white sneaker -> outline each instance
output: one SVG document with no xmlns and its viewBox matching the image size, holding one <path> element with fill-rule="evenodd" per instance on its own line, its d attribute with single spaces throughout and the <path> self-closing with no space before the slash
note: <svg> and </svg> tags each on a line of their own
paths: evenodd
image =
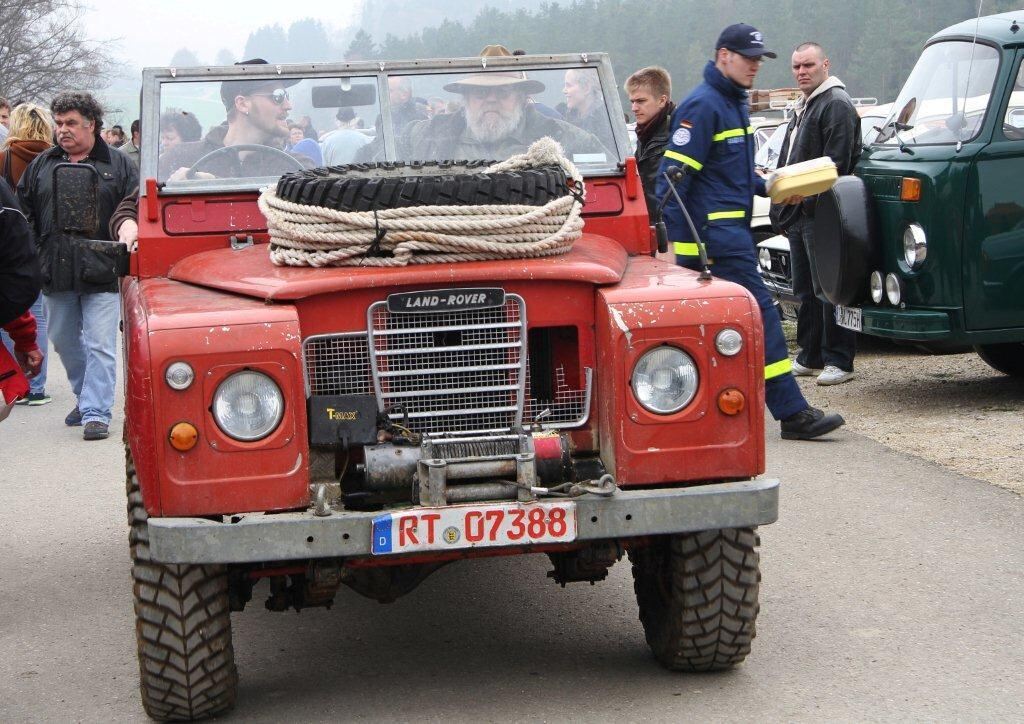
<svg viewBox="0 0 1024 724">
<path fill-rule="evenodd" d="M 822 370 L 805 367 L 794 359 L 791 364 L 791 374 L 796 377 L 799 376 L 813 376 L 818 374 Z"/>
<path fill-rule="evenodd" d="M 845 371 L 833 365 L 826 365 L 824 369 L 817 378 L 817 384 L 826 386 L 840 384 L 849 381 L 855 377 L 854 371 Z"/>
</svg>

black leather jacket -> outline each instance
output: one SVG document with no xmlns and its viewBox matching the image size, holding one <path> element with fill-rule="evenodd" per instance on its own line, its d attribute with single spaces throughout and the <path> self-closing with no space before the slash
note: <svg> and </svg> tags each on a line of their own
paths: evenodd
<svg viewBox="0 0 1024 724">
<path fill-rule="evenodd" d="M 83 293 L 114 292 L 118 290 L 117 278 L 101 275 L 82 257 L 85 252 L 74 247 L 57 227 L 54 215 L 54 198 L 53 171 L 58 165 L 66 162 L 65 152 L 59 145 L 38 155 L 27 168 L 20 181 L 17 190 L 19 202 L 34 231 L 39 251 L 44 293 L 75 291 Z M 93 149 L 81 163 L 92 165 L 98 173 L 97 207 L 98 225 L 94 239 L 109 240 L 108 227 L 111 216 L 117 206 L 139 183 L 138 171 L 127 155 L 111 149 L 101 138 L 97 137 Z"/>
<path fill-rule="evenodd" d="M 861 120 L 849 96 L 843 88 L 837 86 L 828 89 L 811 99 L 799 119 L 795 144 L 790 155 L 788 148 L 794 136 L 789 132 L 780 152 L 780 163 L 788 158 L 788 164 L 825 156 L 830 157 L 836 165 L 839 175 L 851 175 L 862 152 Z M 788 228 L 799 219 L 800 214 L 813 218 L 817 199 L 813 196 L 805 199 L 799 207 L 772 207 L 772 219 L 774 224 L 784 229 Z"/>
<path fill-rule="evenodd" d="M 671 111 L 665 115 L 661 124 L 645 142 L 638 138 L 635 155 L 647 206 L 650 222 L 655 224 L 655 214 L 658 202 L 655 192 L 657 185 L 657 176 L 668 140 L 671 123 Z"/>
</svg>

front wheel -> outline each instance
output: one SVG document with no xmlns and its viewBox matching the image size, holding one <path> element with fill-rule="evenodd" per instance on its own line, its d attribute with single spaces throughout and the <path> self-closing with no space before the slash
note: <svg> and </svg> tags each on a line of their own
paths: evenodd
<svg viewBox="0 0 1024 724">
<path fill-rule="evenodd" d="M 147 714 L 157 721 L 201 719 L 228 711 L 235 705 L 237 682 L 231 632 L 227 574 L 225 566 L 164 564 L 152 561 L 149 556 L 147 515 L 130 453 L 127 462 L 127 488 L 134 601 L 142 702 Z"/>
<path fill-rule="evenodd" d="M 996 370 L 1005 374 L 1015 377 L 1024 377 L 1024 342 L 981 345 L 973 347 L 983 361 Z"/>
<path fill-rule="evenodd" d="M 745 660 L 755 635 L 760 576 L 758 546 L 760 540 L 752 528 L 704 531 L 656 538 L 650 545 L 630 551 L 636 596 L 647 642 L 660 663 L 670 670 L 693 672 L 717 671 L 729 668 Z"/>
</svg>

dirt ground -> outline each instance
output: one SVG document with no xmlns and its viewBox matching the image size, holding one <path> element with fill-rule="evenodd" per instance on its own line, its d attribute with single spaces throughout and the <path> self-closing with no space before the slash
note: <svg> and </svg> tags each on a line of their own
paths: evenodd
<svg viewBox="0 0 1024 724">
<path fill-rule="evenodd" d="M 989 482 L 1024 495 L 1024 379 L 1011 378 L 988 367 L 976 354 L 931 355 L 871 338 L 860 337 L 855 364 L 856 378 L 846 383 L 830 387 L 818 386 L 813 377 L 797 378 L 811 404 L 843 414 L 849 429 L 873 439 L 893 449 L 919 457 L 962 474 Z M 787 337 L 794 332 L 787 322 Z"/>
</svg>

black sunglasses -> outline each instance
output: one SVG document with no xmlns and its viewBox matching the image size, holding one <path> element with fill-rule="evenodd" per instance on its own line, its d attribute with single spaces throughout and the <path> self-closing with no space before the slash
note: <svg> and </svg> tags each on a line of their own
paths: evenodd
<svg viewBox="0 0 1024 724">
<path fill-rule="evenodd" d="M 269 98 L 273 104 L 280 106 L 290 99 L 288 92 L 283 89 L 277 89 L 270 93 L 252 93 L 249 95 L 261 96 Z"/>
</svg>

